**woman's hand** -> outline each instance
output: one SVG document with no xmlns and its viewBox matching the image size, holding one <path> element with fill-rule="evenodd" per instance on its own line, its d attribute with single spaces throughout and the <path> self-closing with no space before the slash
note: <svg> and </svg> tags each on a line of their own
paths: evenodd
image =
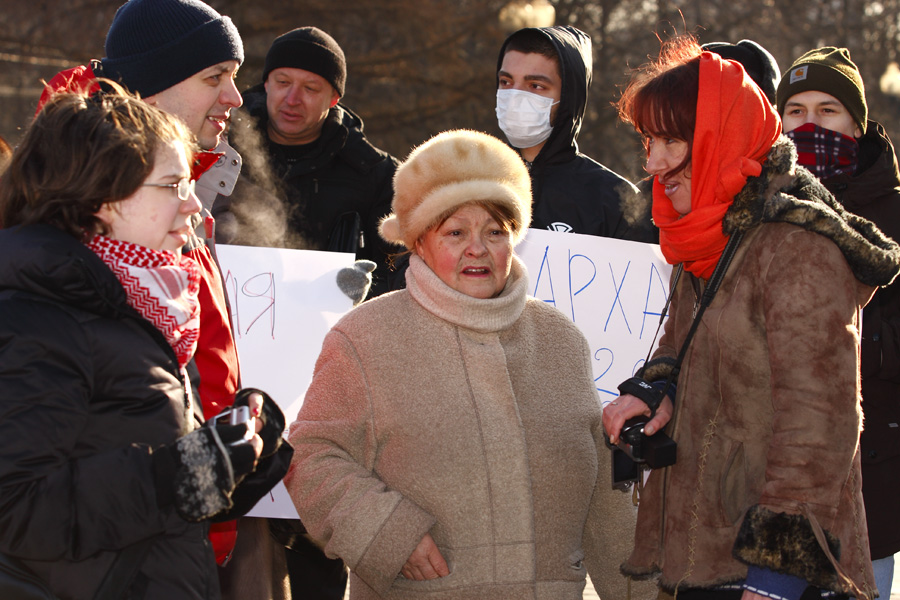
<svg viewBox="0 0 900 600">
<path fill-rule="evenodd" d="M 400 571 L 404 578 L 419 581 L 439 578 L 449 575 L 449 569 L 430 533 L 426 533 Z"/>
<path fill-rule="evenodd" d="M 748 590 L 744 590 L 742 595 L 741 600 L 769 600 L 768 597 L 757 594 Z"/>
<path fill-rule="evenodd" d="M 617 443 L 622 427 L 627 420 L 642 415 L 649 417 L 651 412 L 647 404 L 632 394 L 624 394 L 603 408 L 602 420 L 604 428 L 612 444 Z M 667 394 L 657 409 L 656 414 L 647 424 L 644 429 L 646 435 L 653 435 L 664 427 L 671 419 L 673 412 L 673 403 Z"/>
</svg>

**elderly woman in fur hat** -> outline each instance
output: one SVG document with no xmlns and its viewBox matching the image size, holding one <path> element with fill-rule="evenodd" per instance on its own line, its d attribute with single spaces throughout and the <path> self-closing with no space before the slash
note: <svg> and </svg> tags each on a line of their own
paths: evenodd
<svg viewBox="0 0 900 600">
<path fill-rule="evenodd" d="M 608 454 L 602 443 L 601 411 L 592 376 L 588 345 L 576 327 L 554 308 L 526 295 L 527 276 L 512 247 L 523 237 L 531 217 L 530 176 L 517 153 L 494 137 L 473 131 L 451 131 L 438 135 L 413 151 L 396 173 L 393 212 L 381 224 L 382 236 L 410 250 L 407 288 L 366 302 L 342 319 L 327 336 L 304 404 L 289 434 L 296 453 L 286 482 L 303 522 L 328 555 L 341 557 L 351 568 L 351 599 L 581 599 L 588 571 L 602 598 L 626 599 L 628 582 L 617 569 L 630 550 L 635 515 L 630 496 L 611 490 Z"/>
<path fill-rule="evenodd" d="M 618 388 L 624 393 L 604 410 L 603 423 L 615 442 L 626 419 L 654 415 L 643 431 L 650 435 L 664 426 L 679 445 L 676 464 L 651 473 L 641 495 L 634 551 L 622 570 L 635 576 L 661 573 L 660 586 L 683 600 L 873 598 L 874 592 L 862 498 L 858 444 L 861 424 L 859 370 L 860 313 L 876 287 L 891 282 L 900 267 L 900 248 L 869 222 L 846 212 L 806 169 L 798 166 L 795 146 L 784 136 L 777 113 L 739 64 L 702 50 L 691 36 L 668 40 L 658 60 L 639 73 L 620 99 L 620 115 L 643 135 L 647 153 L 646 169 L 653 177 L 653 218 L 659 228 L 661 250 L 670 263 L 683 265 L 683 276 L 673 277 L 672 306 L 659 347 L 641 373 Z"/>
</svg>

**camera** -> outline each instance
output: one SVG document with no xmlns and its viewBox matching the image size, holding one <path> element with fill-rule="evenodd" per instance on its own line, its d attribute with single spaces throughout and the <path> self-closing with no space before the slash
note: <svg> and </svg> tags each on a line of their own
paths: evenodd
<svg viewBox="0 0 900 600">
<path fill-rule="evenodd" d="M 651 436 L 644 434 L 644 428 L 649 419 L 643 416 L 637 416 L 625 422 L 619 435 L 619 441 L 613 446 L 606 437 L 607 444 L 612 450 L 612 484 L 615 489 L 627 489 L 631 483 L 638 481 L 642 470 L 662 468 L 676 463 L 677 443 L 661 431 Z"/>
<path fill-rule="evenodd" d="M 237 440 L 229 443 L 231 446 L 248 443 L 253 437 L 255 432 L 251 426 L 250 419 L 250 412 L 248 406 L 235 406 L 224 410 L 220 413 L 212 418 L 212 425 L 216 426 L 222 424 L 233 426 L 243 425 L 246 430 L 245 434 Z"/>
</svg>

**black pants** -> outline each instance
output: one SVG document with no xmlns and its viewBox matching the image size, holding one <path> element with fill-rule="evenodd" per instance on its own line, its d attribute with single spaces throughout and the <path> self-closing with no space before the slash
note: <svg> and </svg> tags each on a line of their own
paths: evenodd
<svg viewBox="0 0 900 600">
<path fill-rule="evenodd" d="M 296 600 L 342 600 L 346 589 L 348 577 L 344 563 L 339 559 L 331 559 L 325 556 L 324 552 L 305 537 L 297 537 L 291 547 L 285 549 L 286 558 L 292 597 Z"/>
</svg>

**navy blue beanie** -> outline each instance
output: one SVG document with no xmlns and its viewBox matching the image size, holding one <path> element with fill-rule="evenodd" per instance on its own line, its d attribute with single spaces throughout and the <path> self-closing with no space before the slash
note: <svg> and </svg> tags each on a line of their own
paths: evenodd
<svg viewBox="0 0 900 600">
<path fill-rule="evenodd" d="M 118 9 L 108 32 L 105 45 L 106 57 L 102 59 L 103 76 L 122 83 L 125 87 L 145 98 L 156 94 L 211 66 L 231 60 L 243 63 L 244 55 L 241 38 L 230 18 L 223 16 L 200 0 L 129 0 Z"/>
<path fill-rule="evenodd" d="M 330 83 L 340 96 L 344 95 L 346 76 L 346 62 L 344 53 L 338 44 L 330 35 L 315 27 L 301 27 L 286 33 L 275 39 L 266 56 L 262 80 L 266 81 L 270 72 L 277 68 L 295 68 L 305 70 L 320 76 Z"/>
</svg>

